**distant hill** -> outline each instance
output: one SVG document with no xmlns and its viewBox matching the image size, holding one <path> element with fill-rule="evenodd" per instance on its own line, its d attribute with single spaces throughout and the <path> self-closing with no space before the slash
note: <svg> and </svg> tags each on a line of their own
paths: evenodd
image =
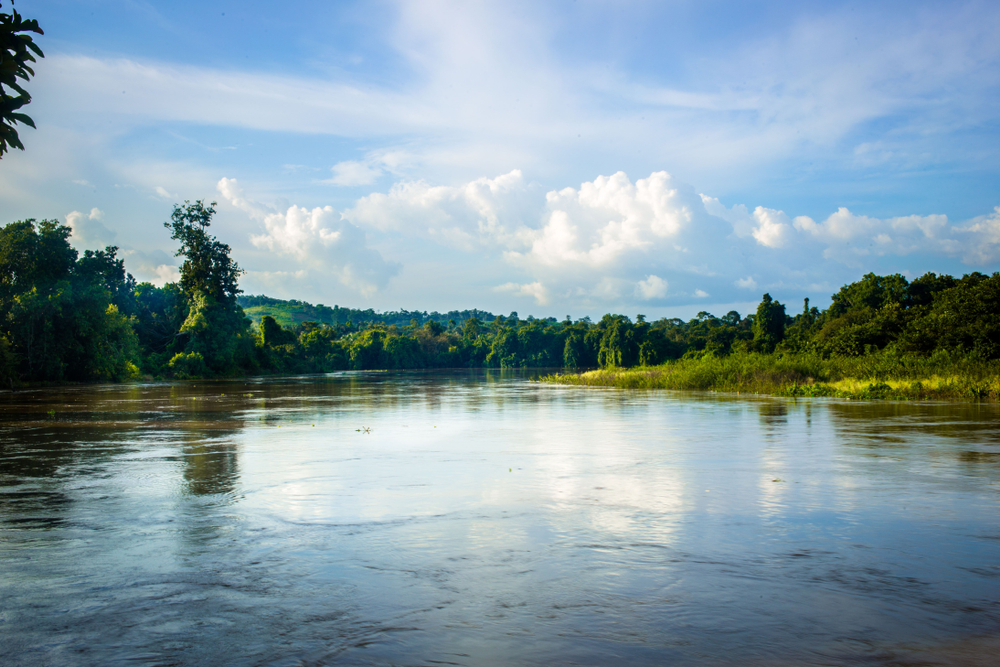
<svg viewBox="0 0 1000 667">
<path fill-rule="evenodd" d="M 248 317 L 258 324 L 268 314 L 284 327 L 294 328 L 307 321 L 336 326 L 350 322 L 355 326 L 377 323 L 388 325 L 407 326 L 414 320 L 421 326 L 428 321 L 436 321 L 446 326 L 451 319 L 458 325 L 474 317 L 483 322 L 490 322 L 496 318 L 494 314 L 476 309 L 458 311 L 454 310 L 447 313 L 399 310 L 379 313 L 372 309 L 358 309 L 318 304 L 314 305 L 300 300 L 283 300 L 261 295 L 239 295 L 238 302 Z"/>
</svg>

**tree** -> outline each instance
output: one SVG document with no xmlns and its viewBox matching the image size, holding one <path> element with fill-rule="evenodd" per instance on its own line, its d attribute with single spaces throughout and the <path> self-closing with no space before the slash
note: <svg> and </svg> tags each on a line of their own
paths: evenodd
<svg viewBox="0 0 1000 667">
<path fill-rule="evenodd" d="M 874 312 L 892 304 L 897 304 L 904 308 L 909 305 L 908 282 L 901 274 L 881 276 L 869 272 L 860 280 L 845 286 L 832 296 L 832 302 L 828 311 L 831 317 L 838 317 L 853 311 L 864 317 L 869 317 Z"/>
<path fill-rule="evenodd" d="M 230 256 L 231 247 L 219 241 L 207 231 L 215 211 L 215 201 L 206 207 L 202 199 L 192 203 L 185 201 L 184 206 L 175 205 L 171 218 L 164 226 L 172 231 L 171 238 L 182 244 L 174 256 L 184 256 L 185 260 L 181 268 L 181 287 L 189 298 L 200 292 L 218 302 L 230 301 L 235 306 L 235 298 L 243 291 L 238 288 L 238 279 L 243 272 Z"/>
<path fill-rule="evenodd" d="M 239 293 L 238 279 L 242 272 L 238 265 L 230 256 L 230 246 L 219 241 L 207 231 L 215 211 L 215 203 L 205 206 L 201 199 L 193 203 L 185 201 L 184 206 L 175 205 L 170 221 L 163 225 L 172 231 L 171 238 L 181 243 L 176 255 L 186 258 L 181 268 L 180 288 L 187 301 L 188 310 L 173 348 L 174 356 L 195 353 L 200 354 L 206 371 L 213 374 L 230 374 L 251 369 L 254 363 L 253 346 L 249 329 L 250 324 L 236 300 Z M 176 366 L 189 357 L 179 357 Z"/>
<path fill-rule="evenodd" d="M 17 80 L 27 82 L 34 73 L 29 64 L 35 62 L 35 56 L 44 57 L 42 50 L 35 44 L 31 35 L 26 33 L 44 34 L 35 19 L 24 20 L 12 6 L 12 14 L 0 13 L 0 157 L 11 148 L 25 150 L 14 124 L 19 123 L 35 128 L 35 124 L 31 118 L 18 110 L 30 103 L 31 97 Z M 18 94 L 11 95 L 7 89 L 14 91 Z"/>
<path fill-rule="evenodd" d="M 639 356 L 639 343 L 636 339 L 636 331 L 628 317 L 621 315 L 609 315 L 603 316 L 601 324 L 604 331 L 600 341 L 598 353 L 598 363 L 602 368 L 613 367 L 627 368 L 636 364 Z"/>
<path fill-rule="evenodd" d="M 765 352 L 773 352 L 777 344 L 781 342 L 784 337 L 785 321 L 785 306 L 773 300 L 769 294 L 765 293 L 758 307 L 753 327 L 754 337 L 754 343 Z"/>
<path fill-rule="evenodd" d="M 123 259 L 117 258 L 118 246 L 108 246 L 103 250 L 84 250 L 84 256 L 77 261 L 77 274 L 107 289 L 112 297 L 112 301 L 120 312 L 130 316 L 135 310 L 135 295 L 137 284 L 133 276 L 126 272 Z"/>
<path fill-rule="evenodd" d="M 8 224 L 0 230 L 0 368 L 5 380 L 21 379 L 29 381 L 98 380 L 118 380 L 135 374 L 138 344 L 133 328 L 133 320 L 120 311 L 115 301 L 117 296 L 126 304 L 131 303 L 131 276 L 127 278 L 114 246 L 98 252 L 88 251 L 81 260 L 68 241 L 71 230 L 55 221 L 26 220 Z"/>
</svg>

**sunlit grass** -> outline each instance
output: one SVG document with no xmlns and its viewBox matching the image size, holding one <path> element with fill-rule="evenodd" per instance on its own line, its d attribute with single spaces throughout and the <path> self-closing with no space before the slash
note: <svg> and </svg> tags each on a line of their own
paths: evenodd
<svg viewBox="0 0 1000 667">
<path fill-rule="evenodd" d="M 793 396 L 832 396 L 845 398 L 913 400 L 930 399 L 968 400 L 1000 400 L 1000 362 L 948 357 L 944 355 L 926 358 L 903 357 L 882 353 L 860 357 L 836 357 L 824 359 L 818 355 L 789 353 L 768 355 L 752 353 L 681 360 L 657 366 L 622 369 L 606 369 L 546 376 L 544 382 L 643 389 L 703 390 Z"/>
</svg>

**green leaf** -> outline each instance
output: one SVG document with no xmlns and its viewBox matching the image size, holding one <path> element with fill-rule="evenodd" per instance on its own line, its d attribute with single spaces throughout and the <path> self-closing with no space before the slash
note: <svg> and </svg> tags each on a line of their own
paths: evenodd
<svg viewBox="0 0 1000 667">
<path fill-rule="evenodd" d="M 25 114 L 19 113 L 13 113 L 9 115 L 13 119 L 19 122 L 29 126 L 37 129 L 34 122 L 30 117 Z"/>
</svg>

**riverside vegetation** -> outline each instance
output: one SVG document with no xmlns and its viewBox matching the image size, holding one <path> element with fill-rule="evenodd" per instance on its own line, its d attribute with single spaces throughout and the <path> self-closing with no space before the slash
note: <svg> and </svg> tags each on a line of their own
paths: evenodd
<svg viewBox="0 0 1000 667">
<path fill-rule="evenodd" d="M 408 310 L 385 313 L 242 295 L 237 282 L 242 271 L 230 255 L 230 248 L 208 232 L 215 206 L 199 201 L 175 207 L 167 226 L 183 260 L 179 281 L 161 287 L 134 281 L 114 246 L 80 255 L 69 243 L 71 229 L 52 220 L 13 222 L 0 229 L 0 381 L 12 387 L 23 383 L 207 377 L 377 369 L 555 367 L 597 370 L 549 375 L 546 381 L 577 384 L 869 398 L 955 398 L 996 400 L 1000 393 L 1000 274 L 971 273 L 960 278 L 929 273 L 910 282 L 901 275 L 869 275 L 839 290 L 826 311 L 808 305 L 793 317 L 766 293 L 754 314 L 727 313 L 719 318 L 705 311 L 688 321 L 606 314 L 600 321 L 504 316 L 477 310 L 430 313 Z"/>
</svg>

